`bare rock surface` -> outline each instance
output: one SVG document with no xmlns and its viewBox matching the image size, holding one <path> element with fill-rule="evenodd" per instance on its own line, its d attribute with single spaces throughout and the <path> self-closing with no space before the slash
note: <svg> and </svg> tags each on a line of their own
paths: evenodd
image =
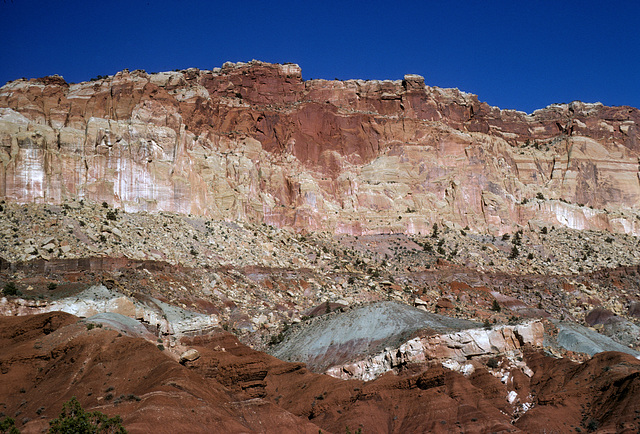
<svg viewBox="0 0 640 434">
<path fill-rule="evenodd" d="M 138 329 L 132 322 L 123 318 L 143 321 L 154 331 L 156 336 L 170 335 L 178 337 L 186 333 L 200 333 L 219 325 L 218 319 L 214 316 L 186 310 L 163 302 L 152 297 L 145 297 L 144 302 L 107 288 L 103 284 L 90 287 L 74 296 L 63 298 L 47 303 L 43 301 L 34 303 L 24 300 L 20 300 L 10 305 L 5 298 L 2 304 L 4 315 L 47 312 L 65 312 L 76 316 L 88 318 L 93 322 L 103 322 L 116 321 L 124 327 L 131 327 L 133 331 Z"/>
<path fill-rule="evenodd" d="M 640 352 L 631 349 L 627 346 L 623 345 L 604 335 L 578 324 L 565 322 L 558 322 L 556 325 L 558 332 L 556 338 L 558 345 L 567 350 L 576 352 L 585 353 L 591 356 L 604 351 L 616 351 L 626 353 L 640 358 Z"/>
<path fill-rule="evenodd" d="M 635 108 L 582 103 L 556 104 L 529 114 L 493 107 L 462 91 L 427 86 L 421 77 L 409 74 L 404 80 L 365 81 L 302 80 L 298 65 L 276 65 L 255 61 L 204 71 L 194 69 L 154 74 L 128 70 L 91 82 L 69 84 L 59 77 L 12 81 L 0 89 L 0 193 L 13 201 L 59 204 L 74 198 L 105 202 L 127 211 L 168 211 L 269 224 L 301 230 L 320 230 L 357 235 L 381 233 L 426 233 L 436 221 L 496 234 L 534 223 L 639 234 L 636 206 L 640 197 L 637 162 L 640 113 Z"/>
<path fill-rule="evenodd" d="M 158 337 L 150 332 L 143 324 L 136 320 L 118 313 L 110 312 L 105 312 L 94 315 L 86 319 L 86 323 L 98 324 L 100 327 L 105 326 L 111 329 L 132 337 L 140 337 L 150 341 L 155 341 Z"/>
<path fill-rule="evenodd" d="M 425 328 L 435 333 L 444 333 L 481 326 L 475 322 L 447 317 L 422 311 L 412 307 L 391 302 L 383 302 L 354 308 L 342 313 L 338 313 L 322 317 L 314 321 L 309 325 L 295 328 L 282 343 L 274 347 L 271 351 L 273 355 L 285 360 L 303 362 L 313 370 L 322 371 L 330 366 L 347 361 L 351 358 L 370 353 L 385 347 L 396 347 L 415 332 Z"/>
</svg>

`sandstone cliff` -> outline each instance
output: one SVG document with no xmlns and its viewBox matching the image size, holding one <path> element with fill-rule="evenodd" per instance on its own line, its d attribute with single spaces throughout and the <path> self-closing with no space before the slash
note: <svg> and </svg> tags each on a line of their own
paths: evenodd
<svg viewBox="0 0 640 434">
<path fill-rule="evenodd" d="M 305 230 L 325 230 L 350 234 L 428 231 L 435 221 L 496 233 L 512 230 L 514 226 L 539 223 L 640 234 L 637 207 L 640 203 L 640 184 L 638 176 L 640 112 L 636 108 L 579 103 L 553 105 L 530 114 L 499 109 L 478 101 L 477 97 L 454 89 L 428 87 L 421 76 L 409 75 L 400 81 L 347 81 L 303 80 L 297 64 L 274 65 L 253 61 L 202 71 L 195 69 L 154 74 L 125 70 L 107 78 L 71 85 L 58 76 L 13 81 L 0 88 L 0 196 L 11 201 L 58 203 L 70 199 L 102 200 L 126 210 L 171 211 L 196 214 L 219 219 L 242 219 Z"/>
</svg>

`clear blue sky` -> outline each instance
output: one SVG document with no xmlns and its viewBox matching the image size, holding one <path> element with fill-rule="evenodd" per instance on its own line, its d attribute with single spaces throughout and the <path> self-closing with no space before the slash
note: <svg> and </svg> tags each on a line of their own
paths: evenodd
<svg viewBox="0 0 640 434">
<path fill-rule="evenodd" d="M 254 59 L 277 63 L 294 62 L 302 67 L 303 78 L 401 79 L 406 72 L 424 75 L 428 86 L 453 87 L 479 95 L 479 99 L 492 105 L 530 112 L 553 103 L 577 100 L 640 107 L 640 1 L 605 1 L 394 1 L 248 1 L 106 1 L 82 0 L 54 1 L 0 0 L 0 85 L 11 79 L 59 74 L 72 83 L 130 68 L 153 72 L 194 67 L 210 69 L 229 61 L 247 61 Z"/>
</svg>

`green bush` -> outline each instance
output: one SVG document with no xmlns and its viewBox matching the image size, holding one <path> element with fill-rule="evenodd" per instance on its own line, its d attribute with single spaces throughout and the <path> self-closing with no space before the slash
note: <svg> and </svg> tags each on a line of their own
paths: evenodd
<svg viewBox="0 0 640 434">
<path fill-rule="evenodd" d="M 488 358 L 487 365 L 488 367 L 494 369 L 496 369 L 499 365 L 499 363 L 497 359 L 493 357 L 489 359 Z"/>
<path fill-rule="evenodd" d="M 7 417 L 2 420 L 0 420 L 0 434 L 20 434 L 20 432 L 15 426 L 15 420 L 9 417 Z"/>
<path fill-rule="evenodd" d="M 501 311 L 501 307 L 499 303 L 495 298 L 493 301 L 493 303 L 491 309 L 492 311 L 499 312 Z"/>
<path fill-rule="evenodd" d="M 509 256 L 510 259 L 514 259 L 518 257 L 520 253 L 519 250 L 516 245 L 513 245 L 511 252 Z"/>
<path fill-rule="evenodd" d="M 3 289 L 3 294 L 6 296 L 15 296 L 19 295 L 20 291 L 17 288 L 14 282 L 10 282 L 6 283 Z"/>
<path fill-rule="evenodd" d="M 49 422 L 50 425 L 49 434 L 65 434 L 69 433 L 84 434 L 126 434 L 127 432 L 121 424 L 122 420 L 119 415 L 109 418 L 101 412 L 86 412 L 81 406 L 75 395 L 71 400 L 63 404 L 62 412 L 57 418 Z"/>
</svg>

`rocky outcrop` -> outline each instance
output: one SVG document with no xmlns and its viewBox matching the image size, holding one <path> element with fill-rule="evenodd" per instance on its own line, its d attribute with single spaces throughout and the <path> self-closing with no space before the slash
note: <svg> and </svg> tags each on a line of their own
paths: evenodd
<svg viewBox="0 0 640 434">
<path fill-rule="evenodd" d="M 322 372 L 329 367 L 382 351 L 386 348 L 394 348 L 405 342 L 412 334 L 424 329 L 443 334 L 480 326 L 472 321 L 448 317 L 427 312 L 399 303 L 387 301 L 354 307 L 343 313 L 335 313 L 318 318 L 310 324 L 301 324 L 286 335 L 284 341 L 273 347 L 270 352 L 280 359 L 305 363 L 311 370 Z"/>
<path fill-rule="evenodd" d="M 391 302 L 382 302 L 352 308 L 343 313 L 337 313 L 313 320 L 310 324 L 301 324 L 283 337 L 283 342 L 277 344 L 269 351 L 281 359 L 305 363 L 310 369 L 343 379 L 357 378 L 368 382 L 389 371 L 397 372 L 411 365 L 434 361 L 463 372 L 470 367 L 467 362 L 473 359 L 509 354 L 514 358 L 520 353 L 523 347 L 542 348 L 545 329 L 540 321 L 531 321 L 516 325 L 504 325 L 482 328 L 477 323 L 439 315 Z"/>
<path fill-rule="evenodd" d="M 635 208 L 640 202 L 638 127 L 640 116 L 638 109 L 579 103 L 554 105 L 530 114 L 493 108 L 458 90 L 428 87 L 421 76 L 409 75 L 400 81 L 349 81 L 303 80 L 298 65 L 244 64 L 226 64 L 211 71 L 189 70 L 151 74 L 140 71 L 123 71 L 105 79 L 72 85 L 57 77 L 13 81 L 0 89 L 0 196 L 14 201 L 59 203 L 72 198 L 105 201 L 125 210 L 174 211 L 227 219 L 241 219 L 306 230 L 319 229 L 354 234 L 428 231 L 435 220 L 497 233 L 531 222 L 640 234 Z"/>
<path fill-rule="evenodd" d="M 219 325 L 216 315 L 207 315 L 183 309 L 161 301 L 152 297 L 138 295 L 138 299 L 108 289 L 103 285 L 91 287 L 74 296 L 48 302 L 43 300 L 28 300 L 20 299 L 9 301 L 6 297 L 0 298 L 0 313 L 6 316 L 23 315 L 50 312 L 65 312 L 80 317 L 90 317 L 92 322 L 109 324 L 114 318 L 97 316 L 99 314 L 111 313 L 138 320 L 148 325 L 157 338 L 166 335 L 174 337 L 179 337 L 183 335 L 204 333 Z"/>
<path fill-rule="evenodd" d="M 626 353 L 636 357 L 640 357 L 640 352 L 639 352 L 628 347 L 637 344 L 637 334 L 638 326 L 626 321 L 627 328 L 620 327 L 620 329 L 615 328 L 609 329 L 609 333 L 605 333 L 601 334 L 591 329 L 583 327 L 578 324 L 566 322 L 558 322 L 556 326 L 558 330 L 555 339 L 558 345 L 568 350 L 587 354 L 591 356 L 604 351 L 616 351 Z M 606 335 L 611 334 L 618 339 L 614 340 Z M 618 342 L 619 341 L 625 342 L 625 345 Z"/>
<path fill-rule="evenodd" d="M 488 329 L 470 329 L 448 334 L 439 334 L 430 336 L 414 338 L 396 348 L 386 349 L 382 353 L 370 356 L 366 359 L 328 368 L 326 373 L 334 377 L 344 379 L 358 378 L 365 381 L 369 381 L 389 371 L 401 369 L 412 363 L 421 363 L 433 360 L 441 363 L 449 368 L 470 375 L 475 369 L 469 361 L 475 358 L 489 357 L 509 354 L 513 359 L 521 353 L 521 349 L 526 345 L 536 348 L 541 348 L 543 344 L 544 332 L 544 327 L 538 320 L 515 326 L 499 326 Z M 531 376 L 532 372 L 522 363 L 521 368 Z"/>
</svg>

